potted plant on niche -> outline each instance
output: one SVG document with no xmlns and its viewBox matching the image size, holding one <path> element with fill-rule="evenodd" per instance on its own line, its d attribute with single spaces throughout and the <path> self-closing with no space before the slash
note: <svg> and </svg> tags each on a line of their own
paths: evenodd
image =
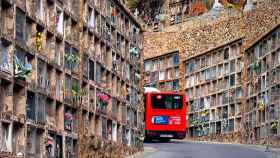
<svg viewBox="0 0 280 158">
<path fill-rule="evenodd" d="M 87 94 L 86 91 L 81 89 L 78 84 L 74 84 L 73 83 L 72 88 L 73 101 L 77 103 L 82 103 L 82 99 L 84 95 L 85 96 Z"/>
<path fill-rule="evenodd" d="M 271 125 L 271 129 L 273 130 L 277 130 L 277 123 L 275 122 L 274 121 Z"/>
<path fill-rule="evenodd" d="M 72 70 L 77 64 L 78 64 L 80 60 L 79 56 L 71 53 L 72 54 L 67 53 L 66 55 L 65 53 L 65 62 L 66 60 L 67 64 L 70 64 L 67 66 L 70 66 Z"/>
<path fill-rule="evenodd" d="M 16 78 L 25 78 L 31 75 L 32 71 L 32 65 L 28 63 L 24 63 L 18 59 L 18 58 L 15 54 L 14 56 L 14 74 Z"/>
</svg>

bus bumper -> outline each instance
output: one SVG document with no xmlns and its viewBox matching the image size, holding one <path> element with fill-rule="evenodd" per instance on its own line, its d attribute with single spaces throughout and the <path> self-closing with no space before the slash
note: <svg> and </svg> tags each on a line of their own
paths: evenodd
<svg viewBox="0 0 280 158">
<path fill-rule="evenodd" d="M 186 131 L 146 131 L 145 134 L 146 139 L 159 139 L 163 138 L 176 139 L 184 139 L 186 136 Z"/>
</svg>

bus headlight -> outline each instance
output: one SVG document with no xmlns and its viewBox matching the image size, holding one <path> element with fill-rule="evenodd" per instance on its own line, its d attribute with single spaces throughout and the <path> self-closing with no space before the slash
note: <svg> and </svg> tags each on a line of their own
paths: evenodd
<svg viewBox="0 0 280 158">
<path fill-rule="evenodd" d="M 155 121 L 155 117 L 152 117 L 151 120 L 151 121 L 153 125 Z"/>
</svg>

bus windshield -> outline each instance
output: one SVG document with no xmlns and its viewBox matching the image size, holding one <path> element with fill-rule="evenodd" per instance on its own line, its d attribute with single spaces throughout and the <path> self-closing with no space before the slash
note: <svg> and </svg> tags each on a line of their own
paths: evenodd
<svg viewBox="0 0 280 158">
<path fill-rule="evenodd" d="M 183 99 L 182 95 L 174 94 L 152 94 L 151 96 L 151 100 L 152 108 L 155 109 L 182 109 L 182 99 Z"/>
</svg>

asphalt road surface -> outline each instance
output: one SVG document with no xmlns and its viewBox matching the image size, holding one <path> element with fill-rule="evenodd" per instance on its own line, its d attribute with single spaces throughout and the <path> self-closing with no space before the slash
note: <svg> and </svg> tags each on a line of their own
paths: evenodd
<svg viewBox="0 0 280 158">
<path fill-rule="evenodd" d="M 145 158 L 278 158 L 276 155 L 270 152 L 265 152 L 264 149 L 255 147 L 250 147 L 243 145 L 211 144 L 208 143 L 180 141 L 174 140 L 167 143 L 151 142 L 145 143 L 145 151 L 142 157 Z"/>
</svg>

